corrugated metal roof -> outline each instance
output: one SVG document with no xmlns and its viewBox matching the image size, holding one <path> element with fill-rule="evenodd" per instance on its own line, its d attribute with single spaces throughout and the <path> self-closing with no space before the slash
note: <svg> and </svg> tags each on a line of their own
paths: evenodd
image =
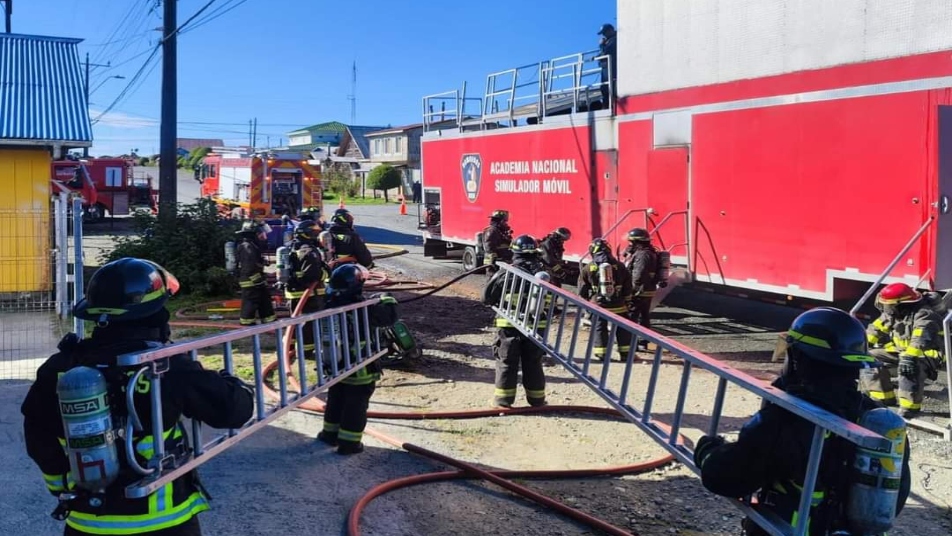
<svg viewBox="0 0 952 536">
<path fill-rule="evenodd" d="M 71 142 L 84 146 L 91 142 L 92 136 L 84 85 L 77 46 L 81 39 L 11 34 L 0 34 L 0 140 Z"/>
</svg>

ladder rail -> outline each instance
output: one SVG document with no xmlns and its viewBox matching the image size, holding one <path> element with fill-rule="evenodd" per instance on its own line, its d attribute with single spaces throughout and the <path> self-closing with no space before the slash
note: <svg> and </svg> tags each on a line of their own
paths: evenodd
<svg viewBox="0 0 952 536">
<path fill-rule="evenodd" d="M 195 339 L 121 355 L 117 360 L 119 366 L 139 368 L 130 378 L 126 390 L 126 400 L 129 416 L 125 425 L 126 458 L 133 470 L 144 477 L 127 486 L 124 494 L 129 498 L 144 498 L 166 484 L 186 474 L 318 394 L 325 391 L 388 353 L 377 328 L 370 326 L 369 308 L 380 302 L 379 297 L 362 302 Z M 220 349 L 225 370 L 232 374 L 234 367 L 233 344 L 239 341 L 250 341 L 254 373 L 254 416 L 239 429 L 221 430 L 208 440 L 204 439 L 203 423 L 192 418 L 189 443 L 191 447 L 185 455 L 167 453 L 163 440 L 162 384 L 171 357 L 185 354 L 193 361 L 198 361 L 202 350 Z M 298 392 L 289 392 L 289 373 L 282 337 L 284 333 L 294 334 L 302 342 L 304 329 L 314 329 L 316 382 L 308 386 L 303 344 L 296 344 L 300 388 Z M 278 403 L 268 408 L 264 395 L 265 369 L 261 338 L 262 334 L 274 334 L 278 342 L 276 354 L 277 362 L 276 381 L 280 397 Z M 149 410 L 151 419 L 151 429 L 144 430 L 132 400 L 136 385 L 144 377 L 148 380 L 150 388 Z M 133 444 L 133 432 L 150 433 L 153 438 L 152 453 L 144 468 L 139 464 Z M 351 341 L 355 333 L 358 340 Z"/>
<path fill-rule="evenodd" d="M 576 296 L 509 265 L 500 265 L 506 272 L 503 284 L 503 296 L 493 309 L 544 351 L 563 365 L 581 381 L 693 471 L 699 472 L 693 461 L 693 451 L 679 438 L 692 369 L 700 368 L 719 377 L 708 434 L 717 434 L 729 382 L 814 424 L 814 433 L 798 511 L 803 520 L 809 515 L 826 433 L 833 433 L 863 447 L 885 451 L 890 450 L 890 442 L 883 437 L 759 380 L 622 317 L 587 302 Z M 656 346 L 642 412 L 635 408 L 628 400 L 635 352 L 631 351 L 626 355 L 620 395 L 607 386 L 609 369 L 621 364 L 610 360 L 614 336 L 619 330 L 624 330 L 632 336 L 631 347 L 636 348 L 639 340 L 652 341 Z M 660 422 L 652 414 L 652 408 L 658 388 L 662 355 L 666 351 L 682 360 L 678 395 L 671 425 Z M 552 307 L 562 307 L 561 321 L 565 320 L 564 311 L 570 307 L 579 312 L 573 327 L 559 326 L 557 340 L 549 340 L 553 330 L 536 331 L 537 319 L 533 318 L 530 302 L 533 294 L 540 300 L 550 295 Z M 593 324 L 597 319 L 608 323 L 607 353 L 604 359 L 593 359 L 593 345 L 594 337 L 590 337 L 580 365 L 575 362 L 578 337 L 582 328 L 581 313 L 591 313 Z M 805 523 L 796 528 L 769 512 L 751 504 L 749 500 L 734 504 L 773 536 L 805 536 L 808 527 Z M 571 343 L 567 354 L 560 352 L 561 340 L 567 329 L 571 329 Z M 588 374 L 594 362 L 604 367 L 598 377 Z M 517 295 L 511 292 L 517 288 L 521 291 Z M 947 319 L 952 322 L 952 313 Z"/>
</svg>

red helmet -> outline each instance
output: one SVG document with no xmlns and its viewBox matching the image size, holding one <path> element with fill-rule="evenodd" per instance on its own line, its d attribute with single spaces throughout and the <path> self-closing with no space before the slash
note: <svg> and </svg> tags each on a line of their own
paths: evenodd
<svg viewBox="0 0 952 536">
<path fill-rule="evenodd" d="M 915 290 L 905 283 L 892 283 L 883 288 L 879 293 L 876 300 L 881 304 L 886 305 L 913 303 L 920 301 L 922 298 L 922 294 Z"/>
</svg>

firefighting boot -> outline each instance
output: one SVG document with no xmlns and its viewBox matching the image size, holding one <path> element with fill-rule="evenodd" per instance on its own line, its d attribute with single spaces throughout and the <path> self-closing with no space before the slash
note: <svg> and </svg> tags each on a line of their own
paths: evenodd
<svg viewBox="0 0 952 536">
<path fill-rule="evenodd" d="M 337 454 L 342 455 L 347 455 L 358 454 L 364 451 L 364 447 L 361 442 L 343 441 L 338 441 Z"/>
<path fill-rule="evenodd" d="M 317 436 L 317 440 L 318 440 L 331 446 L 338 446 L 338 436 L 336 432 L 321 431 Z"/>
</svg>

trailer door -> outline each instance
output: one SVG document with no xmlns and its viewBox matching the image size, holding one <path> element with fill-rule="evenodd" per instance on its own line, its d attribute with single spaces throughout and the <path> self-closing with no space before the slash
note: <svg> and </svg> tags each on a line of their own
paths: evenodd
<svg viewBox="0 0 952 536">
<path fill-rule="evenodd" d="M 601 226 L 596 236 L 600 233 L 611 245 L 620 244 L 619 237 L 620 227 L 615 229 L 608 237 L 603 234 L 616 223 L 618 218 L 618 200 L 617 161 L 618 157 L 617 150 L 612 150 L 595 151 L 595 175 L 597 183 L 596 189 L 598 208 L 601 218 L 600 222 L 592 222 Z"/>
<path fill-rule="evenodd" d="M 647 195 L 648 205 L 654 210 L 648 230 L 653 232 L 653 242 L 661 248 L 670 252 L 675 263 L 686 265 L 689 257 L 688 217 L 686 212 L 689 204 L 689 148 L 685 146 L 672 146 L 653 149 L 648 153 L 647 166 Z"/>
<path fill-rule="evenodd" d="M 935 242 L 935 269 L 934 282 L 936 289 L 952 289 L 952 106 L 938 106 L 938 218 Z"/>
</svg>

